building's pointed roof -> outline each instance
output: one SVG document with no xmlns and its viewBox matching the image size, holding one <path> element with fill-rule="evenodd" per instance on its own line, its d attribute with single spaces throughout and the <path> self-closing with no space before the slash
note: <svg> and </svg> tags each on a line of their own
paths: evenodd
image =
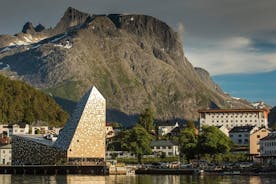
<svg viewBox="0 0 276 184">
<path fill-rule="evenodd" d="M 105 101 L 105 99 L 97 89 L 94 85 L 90 90 L 86 93 L 85 94 L 77 105 L 72 115 L 60 133 L 54 145 L 56 147 L 66 150 L 68 149 L 72 140 L 76 130 L 79 125 L 81 119 L 83 115 L 90 112 L 91 107 L 92 101 Z"/>
</svg>

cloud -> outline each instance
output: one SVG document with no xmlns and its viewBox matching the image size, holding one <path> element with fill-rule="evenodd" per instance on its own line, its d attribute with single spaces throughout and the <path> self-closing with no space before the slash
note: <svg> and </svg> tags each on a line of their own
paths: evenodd
<svg viewBox="0 0 276 184">
<path fill-rule="evenodd" d="M 208 70 L 212 75 L 216 75 L 238 73 L 245 73 L 264 72 L 276 70 L 276 54 L 272 52 L 267 53 L 265 52 L 258 52 L 258 48 L 254 47 L 253 40 L 249 38 L 243 37 L 231 37 L 215 42 L 206 47 L 186 49 L 186 55 L 191 62 L 195 66 L 202 67 Z"/>
</svg>

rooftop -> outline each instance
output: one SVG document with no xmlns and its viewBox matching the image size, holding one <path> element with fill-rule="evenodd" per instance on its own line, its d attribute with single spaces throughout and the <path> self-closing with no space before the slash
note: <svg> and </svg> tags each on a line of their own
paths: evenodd
<svg viewBox="0 0 276 184">
<path fill-rule="evenodd" d="M 54 142 L 51 140 L 46 139 L 41 135 L 33 135 L 23 134 L 21 135 L 14 135 L 12 136 L 16 136 L 24 138 L 35 142 L 49 146 L 53 146 Z"/>
<path fill-rule="evenodd" d="M 213 113 L 226 113 L 241 112 L 266 112 L 269 110 L 265 109 L 202 109 L 197 111 L 200 113 L 204 113 L 208 112 Z"/>
<path fill-rule="evenodd" d="M 173 141 L 165 140 L 154 140 L 156 141 L 152 141 L 150 145 L 151 147 L 154 146 L 171 146 L 178 145 L 172 142 Z"/>
<path fill-rule="evenodd" d="M 228 132 L 230 133 L 234 133 L 245 132 L 249 132 L 253 129 L 254 129 L 255 126 L 251 126 L 250 125 L 246 126 L 237 126 L 233 128 Z"/>
<path fill-rule="evenodd" d="M 273 132 L 271 133 L 265 137 L 259 140 L 263 141 L 270 140 L 275 140 L 276 138 L 276 132 Z"/>
<path fill-rule="evenodd" d="M 12 148 L 11 144 L 7 144 L 7 145 L 0 146 L 0 149 L 11 149 Z"/>
</svg>

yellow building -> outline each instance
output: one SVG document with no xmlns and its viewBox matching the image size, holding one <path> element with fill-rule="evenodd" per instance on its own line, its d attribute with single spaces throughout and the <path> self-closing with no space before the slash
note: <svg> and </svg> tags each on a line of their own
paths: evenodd
<svg viewBox="0 0 276 184">
<path fill-rule="evenodd" d="M 260 128 L 260 129 L 254 132 L 250 135 L 250 144 L 249 149 L 250 147 L 249 154 L 252 155 L 260 155 L 260 139 L 261 139 L 267 136 L 270 132 L 270 131 L 265 128 Z"/>
</svg>

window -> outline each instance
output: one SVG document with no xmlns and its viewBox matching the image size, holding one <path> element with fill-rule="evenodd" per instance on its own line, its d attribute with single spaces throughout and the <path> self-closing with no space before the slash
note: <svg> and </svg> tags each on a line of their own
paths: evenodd
<svg viewBox="0 0 276 184">
<path fill-rule="evenodd" d="M 238 143 L 241 144 L 242 142 L 242 140 L 240 139 L 238 139 Z"/>
<path fill-rule="evenodd" d="M 241 133 L 240 135 L 239 133 L 238 137 L 242 137 Z"/>
<path fill-rule="evenodd" d="M 248 143 L 248 139 L 244 139 L 244 143 L 247 144 Z"/>
<path fill-rule="evenodd" d="M 257 138 L 260 138 L 260 135 L 257 135 Z"/>
</svg>

